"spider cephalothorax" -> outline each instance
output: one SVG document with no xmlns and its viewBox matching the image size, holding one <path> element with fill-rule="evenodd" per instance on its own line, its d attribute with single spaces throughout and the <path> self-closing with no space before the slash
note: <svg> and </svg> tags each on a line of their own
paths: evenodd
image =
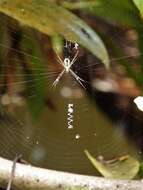
<svg viewBox="0 0 143 190">
<path fill-rule="evenodd" d="M 55 81 L 54 80 L 53 86 L 56 86 L 58 83 L 60 79 L 65 72 L 68 73 L 70 73 L 77 81 L 81 86 L 85 88 L 83 84 L 81 83 L 85 81 L 79 77 L 71 68 L 72 65 L 76 62 L 78 55 L 79 51 L 78 50 L 78 44 L 76 43 L 74 48 L 76 49 L 76 52 L 72 60 L 71 61 L 69 57 L 65 57 L 63 61 L 58 55 L 57 55 L 59 63 L 63 66 L 64 69 L 62 71 L 58 76 Z"/>
</svg>

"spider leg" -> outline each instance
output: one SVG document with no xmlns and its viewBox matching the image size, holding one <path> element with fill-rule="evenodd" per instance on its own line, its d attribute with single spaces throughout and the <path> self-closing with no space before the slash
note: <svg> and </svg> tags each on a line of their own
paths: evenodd
<svg viewBox="0 0 143 190">
<path fill-rule="evenodd" d="M 76 75 L 71 69 L 69 70 L 72 75 L 83 88 L 86 89 L 84 85 L 81 83 L 84 82 L 83 78 L 82 80 L 78 75 Z M 81 82 L 81 81 L 82 81 L 83 82 Z"/>
<path fill-rule="evenodd" d="M 79 51 L 77 51 L 75 55 L 70 64 L 70 67 L 74 64 L 77 59 Z"/>
<path fill-rule="evenodd" d="M 82 78 L 77 75 L 71 68 L 70 70 L 71 74 L 76 78 L 81 81 L 84 82 L 85 82 Z"/>
<path fill-rule="evenodd" d="M 65 69 L 63 69 L 63 70 L 58 76 L 53 83 L 53 87 L 56 87 L 60 79 L 61 78 L 65 71 Z"/>
<path fill-rule="evenodd" d="M 63 60 L 61 59 L 59 55 L 55 52 L 58 59 L 58 61 L 64 68 L 65 66 Z"/>
</svg>

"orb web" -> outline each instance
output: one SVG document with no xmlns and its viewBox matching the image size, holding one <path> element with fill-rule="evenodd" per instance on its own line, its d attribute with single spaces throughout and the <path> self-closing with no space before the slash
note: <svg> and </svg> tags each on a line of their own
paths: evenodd
<svg viewBox="0 0 143 190">
<path fill-rule="evenodd" d="M 31 39 L 31 33 L 26 31 L 22 36 L 22 42 L 27 48 L 25 51 L 24 48 L 17 49 L 11 46 L 10 42 L 16 40 L 18 33 L 12 30 L 11 41 L 5 33 L 7 25 L 1 21 L 2 25 L 1 30 L 3 37 L 0 43 L 2 60 L 7 60 L 14 64 L 15 70 L 13 81 L 10 76 L 14 73 L 10 73 L 11 65 L 5 64 L 1 64 L 1 85 L 4 89 L 1 95 L 0 133 L 0 156 L 11 159 L 15 157 L 16 154 L 21 154 L 24 160 L 34 165 L 46 168 L 86 174 L 95 174 L 95 170 L 91 165 L 84 153 L 85 149 L 89 150 L 95 157 L 102 156 L 106 158 L 110 158 L 121 155 L 128 154 L 135 154 L 134 146 L 131 146 L 125 137 L 123 129 L 115 124 L 104 114 L 102 112 L 95 103 L 96 102 L 93 98 L 95 93 L 95 100 L 97 97 L 96 91 L 106 92 L 116 90 L 113 80 L 107 80 L 103 85 L 103 81 L 95 76 L 96 70 L 101 69 L 96 66 L 100 63 L 93 61 L 93 57 L 89 54 L 86 58 L 90 61 L 86 63 L 86 59 L 82 58 L 84 52 L 81 47 L 81 54 L 78 55 L 76 62 L 71 69 L 84 80 L 85 89 L 68 73 L 60 79 L 54 90 L 52 85 L 57 76 L 60 74 L 62 68 L 49 61 L 46 62 L 46 66 L 41 65 L 43 55 L 39 56 L 35 56 L 31 50 L 33 46 L 29 47 L 26 43 Z M 46 89 L 44 92 L 44 102 L 45 106 L 40 115 L 34 122 L 27 105 L 27 100 L 32 101 L 36 97 L 40 96 L 35 86 L 43 83 L 43 79 L 46 84 Z M 111 59 L 111 62 L 116 61 L 129 59 L 140 56 L 137 52 L 135 55 L 128 55 Z M 30 59 L 34 62 L 35 60 L 36 67 L 31 67 L 29 71 L 26 64 Z M 5 89 L 5 80 L 9 80 L 9 95 Z M 14 56 L 10 56 L 10 61 L 8 57 L 9 50 L 18 55 Z M 27 84 L 31 92 L 25 95 L 25 87 Z M 19 63 L 19 57 L 23 61 L 21 65 Z M 7 78 L 5 78 L 5 69 L 7 73 Z M 81 59 L 85 60 L 81 63 Z M 26 72 L 22 72 L 24 68 Z M 41 48 L 39 44 L 39 51 Z M 57 58 L 55 53 L 55 59 Z M 39 102 L 39 108 L 41 105 Z M 122 115 L 121 122 L 123 117 Z"/>
</svg>

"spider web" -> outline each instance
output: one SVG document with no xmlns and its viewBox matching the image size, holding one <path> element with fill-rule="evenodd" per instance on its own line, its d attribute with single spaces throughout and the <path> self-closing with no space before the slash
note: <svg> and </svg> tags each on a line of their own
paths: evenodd
<svg viewBox="0 0 143 190">
<path fill-rule="evenodd" d="M 44 110 L 40 117 L 34 123 L 25 102 L 23 106 L 16 106 L 11 110 L 5 106 L 1 105 L 0 132 L 0 156 L 14 160 L 13 159 L 16 154 L 21 154 L 24 160 L 38 166 L 53 169 L 79 173 L 86 174 L 95 174 L 95 170 L 86 157 L 84 153 L 85 149 L 89 150 L 93 155 L 97 157 L 101 155 L 107 158 L 113 158 L 111 157 L 127 154 L 135 154 L 135 150 L 133 146 L 130 146 L 123 133 L 119 128 L 112 126 L 114 125 L 105 115 L 100 112 L 95 104 L 91 101 L 87 95 L 87 91 L 80 87 L 75 80 L 67 75 L 62 78 L 54 91 L 52 85 L 54 78 L 58 75 L 55 71 L 50 69 L 47 71 L 37 68 L 38 71 L 41 71 L 41 76 L 38 80 L 46 79 L 48 96 L 48 99 L 51 99 L 53 103 L 48 100 L 48 105 Z M 18 73 L 16 74 L 18 79 L 19 80 L 14 82 L 15 92 L 24 88 L 24 84 L 28 81 L 23 80 L 23 75 L 19 72 L 22 68 L 18 65 L 17 66 Z M 73 116 L 73 129 L 68 130 L 67 120 L 68 106 L 72 102 L 74 109 Z M 95 68 L 93 63 L 85 66 L 74 68 L 77 72 L 82 69 L 85 72 L 92 73 Z M 6 55 L 6 52 L 11 48 L 8 43 L 6 36 L 0 44 L 3 50 L 3 59 Z M 36 57 L 25 51 L 21 51 L 20 53 L 34 59 L 41 59 L 41 57 Z M 132 57 L 129 56 L 115 58 L 110 62 L 122 59 L 129 59 Z M 32 95 L 26 98 L 32 99 L 36 95 L 34 91 Z M 3 30 L 5 30 L 5 23 L 1 22 Z M 23 38 L 28 39 L 30 35 L 24 35 Z M 131 56 L 136 57 L 140 55 L 138 54 Z M 17 50 L 13 48 L 12 51 L 16 52 Z M 19 61 L 14 59 L 11 61 Z M 1 69 L 5 66 L 1 65 Z M 30 82 L 29 85 L 33 85 Z"/>
</svg>

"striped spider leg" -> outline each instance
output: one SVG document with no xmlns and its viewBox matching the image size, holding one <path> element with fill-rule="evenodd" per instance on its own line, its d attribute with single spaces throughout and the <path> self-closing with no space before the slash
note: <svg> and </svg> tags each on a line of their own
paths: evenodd
<svg viewBox="0 0 143 190">
<path fill-rule="evenodd" d="M 60 79 L 65 72 L 65 69 L 63 69 L 63 70 L 58 76 L 53 83 L 53 86 L 56 87 Z"/>
<path fill-rule="evenodd" d="M 71 62 L 70 59 L 66 57 L 64 60 L 64 62 L 57 54 L 58 60 L 59 58 L 59 63 L 64 67 L 63 71 L 59 74 L 55 81 L 54 81 L 53 85 L 55 88 L 58 83 L 60 79 L 65 72 L 67 73 L 71 73 L 71 74 L 77 81 L 81 86 L 85 88 L 83 84 L 81 83 L 85 81 L 79 77 L 71 68 L 71 67 L 75 62 L 77 59 L 78 55 L 78 51 L 77 51 L 73 59 L 72 60 Z"/>
<path fill-rule="evenodd" d="M 81 83 L 85 81 L 81 78 L 74 72 L 70 69 L 70 72 L 71 74 L 77 81 L 84 89 L 86 89 L 84 85 Z"/>
</svg>

